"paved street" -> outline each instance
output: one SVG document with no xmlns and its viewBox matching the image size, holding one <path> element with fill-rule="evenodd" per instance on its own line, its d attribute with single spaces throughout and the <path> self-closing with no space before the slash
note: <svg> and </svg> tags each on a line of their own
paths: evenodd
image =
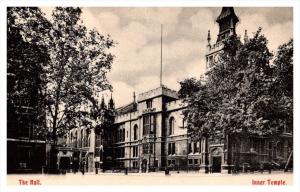
<svg viewBox="0 0 300 192">
<path fill-rule="evenodd" d="M 141 174 L 135 173 L 129 173 L 127 176 L 123 173 L 101 173 L 97 175 L 89 173 L 83 175 L 80 173 L 75 174 L 69 173 L 65 175 L 59 175 L 55 176 L 51 175 L 7 175 L 7 181 L 8 185 L 21 185 L 19 180 L 28 181 L 29 185 L 31 180 L 33 185 L 35 183 L 43 185 L 114 185 L 254 185 L 262 185 L 266 186 L 271 185 L 291 185 L 293 182 L 293 173 L 273 172 L 272 174 L 264 173 L 244 174 L 232 175 L 217 173 L 212 174 L 196 173 L 189 173 L 183 172 L 179 174 L 175 172 L 171 172 L 170 176 L 165 176 L 163 172 L 158 172 L 156 173 L 145 173 Z"/>
</svg>

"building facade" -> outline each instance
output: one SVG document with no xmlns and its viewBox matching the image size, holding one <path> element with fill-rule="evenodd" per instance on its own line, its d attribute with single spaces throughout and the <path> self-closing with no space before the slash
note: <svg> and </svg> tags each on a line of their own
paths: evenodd
<svg viewBox="0 0 300 192">
<path fill-rule="evenodd" d="M 70 130 L 66 137 L 66 146 L 62 148 L 59 153 L 59 164 L 61 158 L 69 158 L 69 160 L 63 160 L 78 168 L 82 163 L 86 171 L 95 171 L 95 168 L 120 170 L 125 169 L 138 172 L 144 172 L 164 170 L 166 168 L 177 170 L 197 170 L 204 171 L 205 163 L 205 144 L 208 144 L 208 166 L 212 172 L 217 172 L 226 171 L 234 167 L 238 169 L 244 169 L 250 166 L 256 167 L 260 164 L 268 162 L 281 167 L 292 157 L 292 150 L 293 146 L 291 129 L 283 130 L 281 136 L 275 140 L 273 138 L 253 137 L 244 137 L 233 135 L 227 135 L 221 134 L 213 139 L 209 139 L 206 143 L 204 139 L 197 141 L 192 141 L 188 134 L 184 117 L 182 112 L 186 106 L 182 101 L 178 99 L 177 92 L 164 86 L 159 86 L 158 88 L 139 94 L 137 99 L 134 94 L 132 103 L 114 110 L 114 124 L 99 134 L 95 134 L 95 130 L 86 128 L 78 128 Z M 219 33 L 215 44 L 211 43 L 210 31 L 208 32 L 206 62 L 208 70 L 217 62 L 219 55 L 223 48 L 222 41 L 232 35 L 236 35 L 236 25 L 239 21 L 232 7 L 224 7 L 221 12 L 216 21 L 219 25 Z M 245 34 L 245 42 L 247 39 L 247 34 Z"/>
</svg>

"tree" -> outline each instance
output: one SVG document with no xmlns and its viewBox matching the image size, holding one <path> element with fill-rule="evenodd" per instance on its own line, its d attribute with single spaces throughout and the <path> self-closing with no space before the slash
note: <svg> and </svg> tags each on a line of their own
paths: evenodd
<svg viewBox="0 0 300 192">
<path fill-rule="evenodd" d="M 205 84 L 196 83 L 196 80 L 186 80 L 181 83 L 180 97 L 184 99 L 188 106 L 185 112 L 188 122 L 188 130 L 194 136 L 203 135 L 204 132 L 211 137 L 215 137 L 221 134 L 226 136 L 227 143 L 228 163 L 238 165 L 240 152 L 236 152 L 236 158 L 232 160 L 232 148 L 231 144 L 233 140 L 238 144 L 243 141 L 243 138 L 248 138 L 252 136 L 273 136 L 278 134 L 277 128 L 281 126 L 279 122 L 285 122 L 282 117 L 292 112 L 291 108 L 288 109 L 289 112 L 282 112 L 281 107 L 285 108 L 289 107 L 292 99 L 283 99 L 286 103 L 278 101 L 278 95 L 274 95 L 274 86 L 281 90 L 275 93 L 287 93 L 291 88 L 292 74 L 291 65 L 284 65 L 285 62 L 292 63 L 292 44 L 281 46 L 277 59 L 274 61 L 276 68 L 271 62 L 273 55 L 268 49 L 267 45 L 268 41 L 261 33 L 260 28 L 248 42 L 242 44 L 238 37 L 234 36 L 230 36 L 224 43 L 224 47 L 219 60 L 208 73 Z M 283 80 L 282 73 L 290 78 L 285 83 Z"/>
<path fill-rule="evenodd" d="M 116 44 L 109 36 L 103 36 L 96 30 L 87 30 L 80 19 L 81 12 L 81 8 L 61 7 L 56 7 L 52 14 L 52 20 L 45 19 L 44 15 L 39 8 L 14 8 L 9 12 L 10 16 L 8 21 L 10 26 L 16 26 L 16 20 L 20 31 L 19 39 L 23 39 L 25 43 L 35 46 L 32 53 L 32 64 L 41 63 L 39 59 L 43 58 L 48 61 L 42 62 L 47 65 L 39 65 L 38 68 L 42 82 L 38 88 L 40 94 L 46 107 L 47 119 L 47 127 L 51 132 L 52 149 L 50 163 L 51 170 L 55 171 L 56 157 L 55 147 L 57 140 L 57 135 L 63 135 L 67 130 L 80 126 L 95 127 L 99 122 L 99 118 L 94 114 L 99 114 L 100 108 L 98 104 L 98 92 L 112 88 L 107 79 L 106 74 L 110 71 L 114 56 L 107 51 Z M 19 55 L 27 59 L 22 52 Z M 14 62 L 8 61 L 9 65 Z"/>
<path fill-rule="evenodd" d="M 208 87 L 203 81 L 192 78 L 180 82 L 181 88 L 179 91 L 179 97 L 183 99 L 187 106 L 183 113 L 187 122 L 188 135 L 193 139 L 191 140 L 197 141 L 203 137 L 205 141 L 205 173 L 209 173 L 208 148 L 208 141 L 210 137 L 214 136 L 214 134 L 218 132 L 216 125 L 217 119 L 215 119 L 215 113 L 217 109 L 219 97 L 213 94 Z"/>
<path fill-rule="evenodd" d="M 97 125 L 97 119 L 92 119 L 91 110 L 98 111 L 97 93 L 111 88 L 106 76 L 110 69 L 113 61 L 113 55 L 107 51 L 116 44 L 109 36 L 105 37 L 95 30 L 87 30 L 80 20 L 81 11 L 80 8 L 60 7 L 56 7 L 52 14 L 53 21 L 46 45 L 51 56 L 51 60 L 47 69 L 47 88 L 45 92 L 49 114 L 49 124 L 52 131 L 52 140 L 55 146 L 58 133 L 62 134 L 69 129 L 84 125 Z"/>
<path fill-rule="evenodd" d="M 25 41 L 23 34 L 27 31 L 35 31 L 42 34 L 49 23 L 38 8 L 16 7 L 11 7 L 7 9 L 7 75 L 8 79 L 7 92 L 8 127 L 8 132 L 14 135 L 19 131 L 14 129 L 25 129 L 23 126 L 18 128 L 18 124 L 25 118 L 27 123 L 22 125 L 31 127 L 29 132 L 31 133 L 30 138 L 45 140 L 47 135 L 47 130 L 45 124 L 44 101 L 41 91 L 45 86 L 45 75 L 43 67 L 47 65 L 49 58 L 46 47 L 38 44 L 34 41 Z"/>
</svg>

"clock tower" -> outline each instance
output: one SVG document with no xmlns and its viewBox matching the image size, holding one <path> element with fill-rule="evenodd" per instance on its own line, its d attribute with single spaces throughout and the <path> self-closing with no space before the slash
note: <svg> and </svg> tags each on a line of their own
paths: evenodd
<svg viewBox="0 0 300 192">
<path fill-rule="evenodd" d="M 234 11 L 234 7 L 223 7 L 220 14 L 217 18 L 216 21 L 219 25 L 219 31 L 217 39 L 215 44 L 211 44 L 211 38 L 210 31 L 208 31 L 207 44 L 206 60 L 206 64 L 207 70 L 210 70 L 218 60 L 220 52 L 222 51 L 223 47 L 223 41 L 227 39 L 228 37 L 232 35 L 236 35 L 236 25 L 239 21 L 239 20 Z"/>
</svg>

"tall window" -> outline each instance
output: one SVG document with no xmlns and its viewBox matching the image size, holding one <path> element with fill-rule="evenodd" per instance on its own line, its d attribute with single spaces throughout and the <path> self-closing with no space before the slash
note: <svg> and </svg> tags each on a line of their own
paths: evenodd
<svg viewBox="0 0 300 192">
<path fill-rule="evenodd" d="M 122 140 L 123 141 L 125 141 L 125 128 L 123 128 L 122 131 L 122 137 L 123 135 Z"/>
<path fill-rule="evenodd" d="M 174 117 L 171 117 L 169 120 L 169 135 L 173 135 L 174 133 L 175 122 Z"/>
<path fill-rule="evenodd" d="M 175 155 L 176 154 L 175 143 L 168 143 L 168 155 Z"/>
<path fill-rule="evenodd" d="M 80 147 L 84 147 L 84 140 L 83 129 L 81 129 L 81 131 L 80 138 L 81 136 L 80 143 Z"/>
<path fill-rule="evenodd" d="M 136 125 L 134 125 L 134 140 L 137 140 L 138 138 L 138 126 Z"/>
<path fill-rule="evenodd" d="M 155 130 L 155 116 L 153 115 L 149 115 L 151 114 L 143 116 L 143 135 L 154 134 Z"/>
<path fill-rule="evenodd" d="M 200 151 L 199 146 L 199 142 L 194 142 L 194 153 L 196 153 Z"/>
<path fill-rule="evenodd" d="M 131 149 L 133 149 L 133 157 L 138 157 L 138 146 L 135 146 Z"/>
<path fill-rule="evenodd" d="M 123 124 L 119 126 L 118 133 L 118 141 L 121 142 L 125 141 L 125 124 Z"/>
</svg>

